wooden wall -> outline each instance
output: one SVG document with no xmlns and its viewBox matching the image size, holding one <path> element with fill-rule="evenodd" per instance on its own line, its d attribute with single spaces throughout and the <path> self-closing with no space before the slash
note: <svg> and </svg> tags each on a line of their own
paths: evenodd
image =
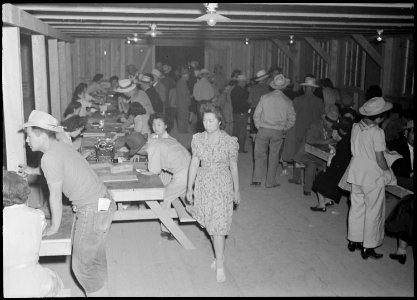
<svg viewBox="0 0 417 300">
<path fill-rule="evenodd" d="M 80 39 L 75 39 L 75 42 L 71 44 L 72 62 L 72 68 L 73 72 L 72 76 L 73 85 L 73 89 L 81 82 L 87 82 L 93 78 L 95 74 L 100 73 L 104 74 L 104 79 L 108 79 L 115 74 L 120 79 L 126 78 L 125 69 L 126 65 L 133 64 L 142 72 L 150 72 L 154 64 L 154 45 L 146 45 L 134 46 L 125 44 L 125 39 L 88 39 L 82 38 Z"/>
</svg>

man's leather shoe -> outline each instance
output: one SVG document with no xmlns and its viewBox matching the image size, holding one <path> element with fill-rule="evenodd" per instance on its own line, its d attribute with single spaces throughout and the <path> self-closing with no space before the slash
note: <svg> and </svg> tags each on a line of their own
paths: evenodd
<svg viewBox="0 0 417 300">
<path fill-rule="evenodd" d="M 356 250 L 362 250 L 362 243 L 358 242 L 352 242 L 350 240 L 347 247 L 350 252 L 354 252 Z"/>
<path fill-rule="evenodd" d="M 405 264 L 406 260 L 406 254 L 400 255 L 402 254 L 389 254 L 389 257 L 394 260 L 398 260 L 400 264 Z"/>
<path fill-rule="evenodd" d="M 368 257 L 370 257 L 374 259 L 379 259 L 383 257 L 383 254 L 377 254 L 373 248 L 362 248 L 361 253 L 361 255 L 364 260 L 368 259 Z"/>
<path fill-rule="evenodd" d="M 278 183 L 275 184 L 270 186 L 265 185 L 266 188 L 273 188 L 278 187 L 281 185 Z"/>
<path fill-rule="evenodd" d="M 301 180 L 297 180 L 292 178 L 287 180 L 289 181 L 287 182 L 299 185 L 301 184 Z"/>
<path fill-rule="evenodd" d="M 261 182 L 252 182 L 251 185 L 252 186 L 258 187 L 261 186 Z"/>
</svg>

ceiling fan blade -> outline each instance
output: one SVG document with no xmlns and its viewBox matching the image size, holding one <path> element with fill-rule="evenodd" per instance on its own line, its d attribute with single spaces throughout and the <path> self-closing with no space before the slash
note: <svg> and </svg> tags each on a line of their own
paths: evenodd
<svg viewBox="0 0 417 300">
<path fill-rule="evenodd" d="M 230 18 L 223 16 L 219 14 L 213 13 L 215 14 L 206 14 L 199 17 L 193 20 L 196 21 L 206 21 L 212 19 L 218 22 L 221 21 L 226 22 L 231 20 Z"/>
</svg>

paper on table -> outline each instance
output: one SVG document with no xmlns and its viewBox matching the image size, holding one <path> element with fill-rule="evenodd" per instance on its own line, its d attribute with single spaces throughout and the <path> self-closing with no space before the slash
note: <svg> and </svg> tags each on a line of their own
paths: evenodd
<svg viewBox="0 0 417 300">
<path fill-rule="evenodd" d="M 98 205 L 98 211 L 107 211 L 110 205 L 111 201 L 110 199 L 106 198 L 99 198 Z"/>
</svg>

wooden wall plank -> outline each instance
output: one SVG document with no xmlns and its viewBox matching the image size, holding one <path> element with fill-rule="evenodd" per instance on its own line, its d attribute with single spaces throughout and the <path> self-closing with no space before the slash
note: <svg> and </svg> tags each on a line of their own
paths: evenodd
<svg viewBox="0 0 417 300">
<path fill-rule="evenodd" d="M 368 42 L 364 36 L 357 34 L 353 34 L 352 36 L 355 41 L 364 49 L 367 53 L 378 65 L 378 66 L 383 67 L 383 61 L 381 56 L 373 46 Z"/>
<path fill-rule="evenodd" d="M 68 104 L 67 93 L 67 71 L 66 65 L 67 67 L 66 54 L 66 47 L 65 42 L 58 42 L 58 50 L 59 72 L 59 77 L 60 95 L 61 111 L 59 112 L 59 116 L 58 121 L 60 121 L 63 113 Z"/>
<path fill-rule="evenodd" d="M 76 39 L 74 43 L 70 45 L 72 45 L 72 56 L 73 68 L 72 66 L 73 74 L 73 83 L 74 89 L 78 84 L 82 82 L 81 67 L 81 51 L 80 39 Z"/>
<path fill-rule="evenodd" d="M 3 113 L 5 138 L 6 164 L 7 170 L 13 171 L 17 171 L 19 163 L 26 163 L 25 138 L 24 133 L 21 129 L 24 122 L 22 79 L 21 63 L 20 46 L 20 29 L 16 27 L 2 27 L 2 47 L 3 56 L 2 63 Z"/>
<path fill-rule="evenodd" d="M 51 115 L 55 117 L 58 120 L 60 120 L 61 111 L 60 92 L 59 68 L 58 47 L 58 43 L 56 39 L 49 39 L 48 42 L 49 77 L 50 102 L 51 106 Z"/>
<path fill-rule="evenodd" d="M 304 38 L 307 42 L 318 54 L 322 58 L 327 62 L 325 63 L 330 63 L 330 56 L 323 48 L 319 43 L 317 43 L 315 39 L 311 37 L 306 37 Z"/>
<path fill-rule="evenodd" d="M 87 82 L 85 81 L 86 65 L 86 55 L 87 57 L 86 50 L 86 46 L 87 40 L 82 38 L 80 40 L 79 38 L 80 48 L 80 75 L 79 82 Z"/>
<path fill-rule="evenodd" d="M 280 40 L 278 39 L 272 39 L 272 40 L 275 44 L 280 49 L 292 60 L 296 59 L 295 58 L 295 55 L 289 51 L 288 46 Z"/>
<path fill-rule="evenodd" d="M 125 40 L 120 40 L 120 66 L 119 75 L 119 79 L 124 79 L 126 75 L 125 76 L 126 60 L 126 45 L 124 41 Z M 153 64 L 154 66 L 154 63 Z"/>
<path fill-rule="evenodd" d="M 46 51 L 45 36 L 41 35 L 32 35 L 32 55 L 33 69 L 36 72 L 33 77 L 34 83 L 35 109 L 43 111 L 49 113 L 48 89 L 47 84 L 48 81 L 46 67 Z"/>
<path fill-rule="evenodd" d="M 72 77 L 72 62 L 71 47 L 70 43 L 66 42 L 65 44 L 66 48 L 66 77 L 67 87 L 66 85 L 67 91 L 67 103 L 69 103 L 71 101 L 72 95 L 74 89 Z"/>
<path fill-rule="evenodd" d="M 383 92 L 383 95 L 388 95 L 393 89 L 393 85 L 392 87 L 393 82 L 392 78 L 393 78 L 393 38 L 386 38 L 385 42 L 386 41 L 383 53 L 383 71 L 381 87 Z"/>
</svg>

